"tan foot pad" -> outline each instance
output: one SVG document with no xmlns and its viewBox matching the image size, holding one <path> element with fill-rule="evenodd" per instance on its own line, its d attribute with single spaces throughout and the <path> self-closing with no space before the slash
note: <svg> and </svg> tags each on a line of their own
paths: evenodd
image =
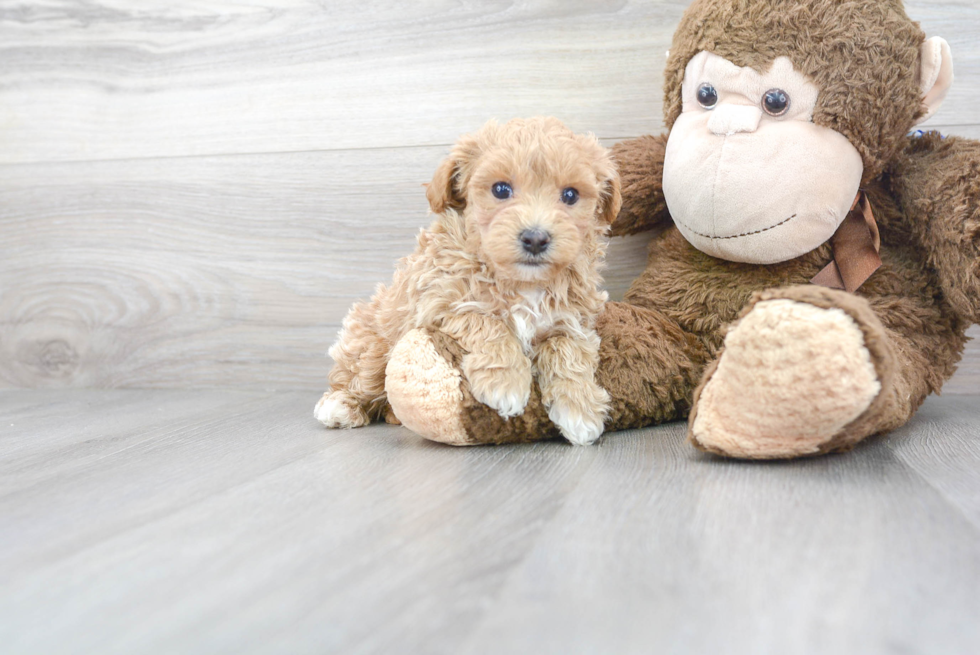
<svg viewBox="0 0 980 655">
<path fill-rule="evenodd" d="M 868 408 L 880 391 L 881 386 L 860 329 L 853 319 L 841 309 L 822 309 L 809 304 L 781 299 L 758 303 L 726 337 L 724 351 L 713 375 L 701 392 L 690 432 L 691 439 L 706 450 L 734 457 L 764 459 L 791 457 L 815 453 Z"/>
<path fill-rule="evenodd" d="M 472 444 L 461 422 L 463 395 L 461 389 L 461 373 L 447 362 L 438 352 L 428 334 L 421 330 L 413 330 L 400 339 L 392 350 L 387 368 L 385 385 L 388 401 L 397 417 L 405 427 L 430 440 L 455 445 Z"/>
</svg>

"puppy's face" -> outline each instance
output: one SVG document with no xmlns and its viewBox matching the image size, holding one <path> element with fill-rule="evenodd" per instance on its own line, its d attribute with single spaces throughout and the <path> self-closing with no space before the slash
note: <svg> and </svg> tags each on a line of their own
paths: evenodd
<svg viewBox="0 0 980 655">
<path fill-rule="evenodd" d="M 493 266 L 498 276 L 521 282 L 544 283 L 571 264 L 592 246 L 616 215 L 620 206 L 619 180 L 608 153 L 592 136 L 575 135 L 556 119 L 512 120 L 504 125 L 489 123 L 477 133 L 460 139 L 449 160 L 441 167 L 427 193 L 433 210 L 439 212 L 452 207 L 463 212 L 471 233 L 478 235 L 480 256 Z M 440 181 L 440 174 L 449 178 Z"/>
</svg>

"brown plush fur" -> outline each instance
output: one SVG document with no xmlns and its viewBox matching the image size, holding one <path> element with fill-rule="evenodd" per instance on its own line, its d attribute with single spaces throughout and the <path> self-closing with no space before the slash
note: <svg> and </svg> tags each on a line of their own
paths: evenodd
<svg viewBox="0 0 980 655">
<path fill-rule="evenodd" d="M 391 348 L 409 330 L 422 327 L 440 330 L 460 341 L 468 350 L 460 365 L 475 396 L 505 415 L 520 414 L 527 399 L 534 365 L 544 393 L 544 401 L 565 431 L 574 432 L 584 420 L 594 426 L 590 441 L 599 435 L 608 398 L 594 381 L 599 345 L 593 324 L 606 298 L 598 271 L 606 245 L 603 235 L 620 206 L 619 181 L 607 151 L 591 136 L 575 135 L 554 118 L 539 118 L 498 125 L 493 122 L 459 141 L 426 190 L 436 220 L 421 233 L 415 253 L 400 262 L 391 286 L 381 286 L 370 302 L 356 304 L 345 319 L 341 335 L 330 353 L 336 363 L 330 374 L 330 389 L 317 406 L 316 417 L 330 427 L 357 427 L 379 417 L 386 407 L 385 370 Z M 521 246 L 522 235 L 529 229 L 544 230 L 551 238 L 546 250 L 535 257 Z M 512 185 L 513 197 L 501 199 L 490 192 L 497 181 Z M 577 189 L 578 201 L 569 204 L 560 200 L 563 189 Z"/>
<path fill-rule="evenodd" d="M 764 73 L 777 56 L 788 56 L 796 69 L 808 76 L 821 91 L 812 122 L 844 134 L 861 155 L 865 166 L 863 184 L 875 179 L 903 145 L 902 138 L 920 112 L 920 92 L 915 75 L 924 34 L 906 15 L 899 0 L 695 0 L 685 13 L 672 43 L 665 73 L 664 119 L 669 129 L 681 112 L 681 87 L 687 62 L 701 50 L 712 52 L 736 64 Z"/>
<path fill-rule="evenodd" d="M 785 55 L 818 85 L 820 94 L 814 122 L 842 133 L 858 149 L 865 166 L 863 183 L 881 230 L 883 266 L 854 294 L 816 287 L 808 281 L 833 258 L 829 242 L 794 260 L 774 265 L 741 264 L 716 259 L 694 249 L 671 224 L 661 188 L 666 137 L 645 137 L 619 144 L 613 150 L 623 180 L 624 200 L 613 234 L 628 234 L 659 227 L 664 228 L 650 243 L 649 264 L 620 303 L 608 303 L 597 323 L 602 345 L 598 378 L 613 398 L 607 429 L 637 427 L 690 414 L 693 427 L 699 397 L 723 354 L 726 331 L 761 302 L 782 299 L 845 312 L 859 328 L 882 389 L 868 408 L 837 434 L 806 455 L 849 449 L 868 436 L 890 430 L 906 422 L 930 393 L 938 393 L 954 371 L 966 341 L 965 330 L 980 319 L 980 143 L 936 134 L 906 137 L 922 110 L 917 78 L 919 50 L 925 35 L 907 18 L 899 0 L 695 0 L 677 31 L 666 70 L 665 115 L 670 126 L 681 111 L 680 89 L 687 61 L 700 50 L 709 50 L 737 64 L 765 71 L 775 57 Z M 533 397 L 520 421 L 503 425 L 470 397 L 463 422 L 474 441 L 497 442 L 550 437 L 554 433 Z M 731 455 L 697 440 L 695 446 Z M 443 341 L 440 346 L 446 355 L 452 348 Z"/>
</svg>

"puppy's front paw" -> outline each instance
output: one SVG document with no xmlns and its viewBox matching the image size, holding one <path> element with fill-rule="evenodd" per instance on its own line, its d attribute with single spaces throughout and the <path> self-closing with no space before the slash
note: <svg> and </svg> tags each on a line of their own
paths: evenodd
<svg viewBox="0 0 980 655">
<path fill-rule="evenodd" d="M 610 401 L 608 393 L 592 381 L 571 381 L 565 380 L 544 391 L 547 401 L 549 418 L 559 429 L 563 436 L 575 445 L 592 445 L 601 435 L 604 428 L 604 420 L 608 412 Z"/>
<path fill-rule="evenodd" d="M 514 366 L 468 366 L 468 355 L 463 362 L 463 371 L 470 385 L 471 391 L 476 400 L 495 410 L 504 418 L 521 415 L 530 397 L 531 379 L 530 363 Z"/>
<path fill-rule="evenodd" d="M 360 427 L 368 424 L 370 420 L 367 414 L 354 397 L 343 391 L 326 392 L 315 407 L 314 417 L 328 428 L 349 428 Z"/>
</svg>

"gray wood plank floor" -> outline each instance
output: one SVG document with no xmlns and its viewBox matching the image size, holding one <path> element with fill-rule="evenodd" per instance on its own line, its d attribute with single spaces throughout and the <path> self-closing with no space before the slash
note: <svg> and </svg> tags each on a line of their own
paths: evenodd
<svg viewBox="0 0 980 655">
<path fill-rule="evenodd" d="M 557 653 L 980 653 L 980 419 L 976 396 L 930 398 L 911 424 L 848 454 L 788 463 L 750 464 L 705 457 L 684 443 L 682 423 L 609 435 L 595 448 L 577 448 L 558 442 L 521 446 L 457 449 L 426 442 L 401 428 L 379 425 L 357 431 L 325 431 L 309 415 L 315 396 L 301 392 L 85 390 L 0 390 L 0 651 L 7 653 L 392 653 L 552 652 Z"/>
</svg>

